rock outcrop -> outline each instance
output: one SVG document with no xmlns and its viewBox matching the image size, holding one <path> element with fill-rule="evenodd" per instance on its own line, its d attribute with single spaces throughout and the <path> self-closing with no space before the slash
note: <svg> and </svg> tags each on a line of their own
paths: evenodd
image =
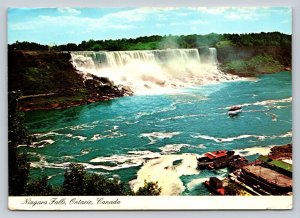
<svg viewBox="0 0 300 218">
<path fill-rule="evenodd" d="M 71 57 L 70 53 L 65 52 L 9 51 L 8 56 L 8 91 L 13 91 L 20 90 L 23 96 L 19 100 L 19 104 L 20 110 L 36 110 L 59 109 L 91 103 L 99 101 L 104 101 L 119 97 L 133 94 L 131 90 L 126 87 L 116 86 L 106 78 L 93 75 L 89 75 L 88 79 L 83 77 L 73 66 L 70 62 Z"/>
</svg>

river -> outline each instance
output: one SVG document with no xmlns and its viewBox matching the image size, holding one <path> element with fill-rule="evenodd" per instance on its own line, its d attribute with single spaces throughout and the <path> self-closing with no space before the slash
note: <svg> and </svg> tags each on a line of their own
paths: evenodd
<svg viewBox="0 0 300 218">
<path fill-rule="evenodd" d="M 245 156 L 250 160 L 254 160 L 259 154 L 267 153 L 270 146 L 291 143 L 292 139 L 292 117 L 291 72 L 280 72 L 275 74 L 263 75 L 255 79 L 235 80 L 188 87 L 177 88 L 176 92 L 156 94 L 142 94 L 124 97 L 105 102 L 101 102 L 60 110 L 26 112 L 26 124 L 31 134 L 35 135 L 38 140 L 33 147 L 22 147 L 18 149 L 27 151 L 31 162 L 30 176 L 34 177 L 49 176 L 51 184 L 62 184 L 64 172 L 69 163 L 76 162 L 84 164 L 89 171 L 104 174 L 109 177 L 119 177 L 122 181 L 127 182 L 135 189 L 143 184 L 144 179 L 158 181 L 164 195 L 209 195 L 202 182 L 212 175 L 223 179 L 228 173 L 226 169 L 207 171 L 200 171 L 196 169 L 196 157 L 206 152 L 222 149 L 231 149 Z M 229 117 L 226 110 L 233 105 L 242 105 L 242 112 L 236 117 Z"/>
</svg>

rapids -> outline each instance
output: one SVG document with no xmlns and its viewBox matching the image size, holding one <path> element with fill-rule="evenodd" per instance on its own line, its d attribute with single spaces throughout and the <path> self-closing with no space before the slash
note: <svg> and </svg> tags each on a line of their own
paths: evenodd
<svg viewBox="0 0 300 218">
<path fill-rule="evenodd" d="M 30 176 L 34 178 L 47 175 L 51 184 L 62 184 L 64 172 L 70 162 L 82 163 L 88 171 L 104 174 L 109 177 L 118 177 L 124 182 L 129 183 L 134 190 L 143 185 L 144 180 L 157 181 L 162 188 L 162 195 L 208 195 L 209 193 L 202 183 L 212 175 L 223 179 L 228 173 L 227 169 L 197 171 L 196 157 L 206 152 L 222 149 L 234 150 L 252 161 L 260 154 L 267 154 L 271 146 L 292 143 L 292 81 L 290 72 L 280 72 L 275 74 L 263 75 L 254 80 L 233 80 L 237 77 L 226 75 L 219 71 L 215 49 L 209 49 L 205 52 L 195 49 L 169 49 L 171 50 L 95 52 L 72 52 L 72 63 L 85 78 L 92 74 L 108 78 L 117 85 L 129 86 L 137 95 L 123 97 L 106 102 L 100 102 L 61 110 L 25 112 L 26 124 L 30 132 L 36 136 L 37 140 L 32 147 L 20 146 L 19 150 L 26 150 L 31 162 Z M 240 105 L 244 108 L 237 117 L 229 117 L 226 110 L 234 105 Z"/>
</svg>

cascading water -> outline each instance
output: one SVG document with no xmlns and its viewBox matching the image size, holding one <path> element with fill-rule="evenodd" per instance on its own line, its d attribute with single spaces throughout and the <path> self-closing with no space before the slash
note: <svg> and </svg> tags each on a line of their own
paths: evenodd
<svg viewBox="0 0 300 218">
<path fill-rule="evenodd" d="M 195 85 L 211 83 L 211 82 L 229 80 L 233 78 L 221 72 L 217 69 L 217 57 L 215 48 L 209 48 L 209 52 L 206 53 L 204 58 L 201 58 L 201 51 L 196 49 L 179 49 L 157 50 L 129 51 L 103 51 L 95 52 L 87 51 L 71 53 L 73 66 L 84 75 L 92 74 L 101 77 L 107 77 L 116 85 L 121 85 L 130 87 L 136 93 L 159 93 L 174 90 L 174 88 L 191 86 Z"/>
<path fill-rule="evenodd" d="M 211 63 L 214 64 L 218 64 L 217 56 L 217 52 L 215 48 L 209 48 L 209 52 L 210 52 L 209 58 L 211 59 Z"/>
</svg>

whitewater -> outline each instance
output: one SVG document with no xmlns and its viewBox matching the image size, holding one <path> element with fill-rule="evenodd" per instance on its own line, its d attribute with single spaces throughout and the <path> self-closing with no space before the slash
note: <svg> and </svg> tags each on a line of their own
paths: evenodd
<svg viewBox="0 0 300 218">
<path fill-rule="evenodd" d="M 112 51 L 86 52 L 71 52 L 73 66 L 85 77 L 91 74 L 101 77 L 106 77 L 116 85 L 121 85 L 129 87 L 133 90 L 135 94 L 148 94 L 174 92 L 177 88 L 188 87 L 222 81 L 232 80 L 237 78 L 237 76 L 227 75 L 217 69 L 218 62 L 216 48 L 208 48 L 204 55 L 197 49 L 179 49 L 157 50 L 129 51 Z"/>
</svg>

